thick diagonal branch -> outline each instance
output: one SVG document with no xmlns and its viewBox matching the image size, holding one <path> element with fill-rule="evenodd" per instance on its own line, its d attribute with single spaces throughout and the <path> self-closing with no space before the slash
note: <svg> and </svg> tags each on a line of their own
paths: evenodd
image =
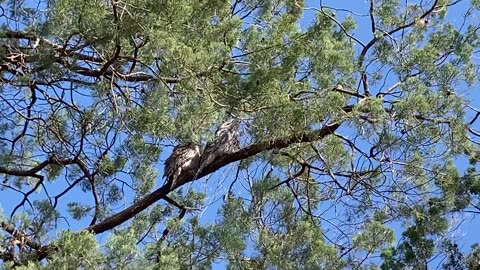
<svg viewBox="0 0 480 270">
<path fill-rule="evenodd" d="M 307 133 L 299 134 L 284 138 L 276 139 L 250 145 L 236 152 L 224 156 L 216 160 L 202 170 L 199 175 L 201 177 L 214 172 L 219 169 L 227 165 L 236 161 L 242 160 L 268 150 L 285 148 L 293 144 L 316 141 L 334 133 L 341 123 L 336 123 L 324 127 L 318 130 Z M 178 186 L 173 186 L 165 185 L 151 193 L 124 210 L 118 213 L 113 215 L 101 222 L 85 229 L 97 234 L 102 233 L 115 227 L 130 219 L 135 215 L 142 211 L 157 201 L 165 197 L 169 192 L 186 183 L 193 181 L 193 175 L 182 175 L 178 182 Z"/>
</svg>

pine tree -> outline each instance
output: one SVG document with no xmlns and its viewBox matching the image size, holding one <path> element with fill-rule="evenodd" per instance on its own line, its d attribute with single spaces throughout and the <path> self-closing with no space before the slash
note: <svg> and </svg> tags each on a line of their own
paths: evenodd
<svg viewBox="0 0 480 270">
<path fill-rule="evenodd" d="M 465 220 L 473 222 L 480 211 L 480 180 L 477 170 L 480 159 L 480 131 L 477 87 L 480 1 L 401 1 L 395 0 L 339 1 L 328 7 L 317 1 L 203 0 L 129 0 L 115 1 L 83 0 L 29 1 L 5 0 L 1 2 L 0 65 L 0 173 L 1 177 L 0 258 L 4 269 L 427 269 L 480 269 L 478 243 L 469 250 L 462 247 L 458 224 Z M 201 150 L 215 142 L 215 131 L 227 118 L 239 121 L 240 149 L 217 157 L 199 170 L 183 170 L 172 185 L 162 179 L 164 163 L 176 145 L 184 144 L 199 145 Z"/>
</svg>

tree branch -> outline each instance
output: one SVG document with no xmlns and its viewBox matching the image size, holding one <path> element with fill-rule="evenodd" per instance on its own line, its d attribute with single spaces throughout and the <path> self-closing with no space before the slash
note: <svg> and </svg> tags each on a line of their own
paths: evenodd
<svg viewBox="0 0 480 270">
<path fill-rule="evenodd" d="M 199 172 L 199 178 L 214 172 L 223 167 L 231 163 L 248 158 L 264 151 L 275 149 L 285 148 L 293 144 L 309 142 L 319 140 L 335 132 L 341 123 L 336 123 L 308 133 L 300 134 L 284 138 L 271 140 L 250 145 L 236 152 L 226 155 L 221 158 L 216 160 Z M 180 186 L 192 181 L 194 177 L 195 172 L 191 172 L 180 176 L 175 186 L 165 185 L 154 191 L 124 210 L 94 225 L 90 226 L 85 229 L 91 231 L 96 234 L 102 233 L 115 227 L 130 219 L 135 215 L 139 213 L 157 201 L 165 197 L 170 191 Z"/>
<path fill-rule="evenodd" d="M 4 167 L 0 167 L 0 174 L 5 174 L 14 176 L 25 177 L 31 177 L 40 178 L 40 176 L 36 173 L 43 169 L 47 166 L 52 164 L 57 165 L 67 165 L 75 163 L 72 159 L 64 159 L 60 160 L 54 157 L 50 157 L 50 158 L 44 161 L 32 168 L 28 170 L 10 169 Z"/>
<path fill-rule="evenodd" d="M 0 226 L 14 238 L 18 240 L 22 239 L 21 240 L 21 242 L 31 248 L 37 250 L 41 248 L 41 244 L 31 240 L 25 235 L 18 231 L 14 226 L 3 221 L 1 223 L 0 221 Z"/>
</svg>

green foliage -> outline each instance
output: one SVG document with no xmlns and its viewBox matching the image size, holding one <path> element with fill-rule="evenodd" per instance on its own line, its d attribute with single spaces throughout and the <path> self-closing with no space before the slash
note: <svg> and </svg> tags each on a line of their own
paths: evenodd
<svg viewBox="0 0 480 270">
<path fill-rule="evenodd" d="M 7 216 L 1 216 L 0 258 L 5 269 L 211 269 L 217 262 L 230 269 L 424 269 L 441 260 L 439 266 L 448 269 L 478 269 L 480 248 L 475 244 L 469 252 L 452 235 L 465 210 L 477 216 L 480 208 L 480 181 L 478 171 L 480 136 L 478 97 L 466 90 L 478 86 L 479 23 L 480 1 L 409 1 L 387 0 L 327 6 L 311 1 L 131 0 L 115 1 L 81 0 L 28 1 L 2 0 L 0 39 L 0 165 L 2 206 Z M 173 190 L 161 177 L 166 159 L 176 144 L 195 143 L 203 150 L 215 135 L 217 127 L 232 116 L 240 119 L 241 152 L 219 156 L 209 173 L 219 170 L 205 182 L 200 179 L 185 179 Z"/>
<path fill-rule="evenodd" d="M 75 219 L 79 220 L 83 218 L 87 215 L 91 208 L 91 207 L 87 205 L 83 205 L 79 203 L 74 202 L 70 202 L 68 205 L 69 211 L 72 217 Z"/>
<path fill-rule="evenodd" d="M 221 214 L 223 219 L 215 229 L 215 233 L 218 240 L 223 249 L 234 259 L 241 255 L 246 246 L 245 240 L 250 226 L 248 221 L 250 215 L 245 210 L 242 201 L 235 198 L 230 198 L 221 210 Z"/>
<path fill-rule="evenodd" d="M 46 168 L 46 173 L 49 180 L 52 181 L 59 177 L 62 171 L 62 169 L 65 169 L 62 166 L 54 164 L 50 165 Z"/>
<path fill-rule="evenodd" d="M 447 259 L 442 265 L 443 269 L 454 270 L 466 269 L 465 268 L 465 259 L 458 246 L 458 245 L 448 240 L 446 240 L 442 245 L 443 249 L 446 251 L 447 255 Z"/>
<path fill-rule="evenodd" d="M 364 230 L 357 235 L 353 239 L 354 245 L 359 248 L 367 251 L 371 251 L 379 249 L 380 250 L 394 243 L 395 238 L 394 233 L 390 228 L 386 227 L 377 221 L 373 221 L 366 224 Z"/>
<path fill-rule="evenodd" d="M 130 230 L 120 230 L 122 231 L 117 231 L 113 234 L 110 235 L 105 245 L 106 253 L 107 254 L 105 260 L 108 266 L 104 267 L 110 269 L 138 269 L 142 264 L 142 260 L 138 260 L 139 254 L 140 256 L 137 245 L 137 240 L 134 233 Z"/>
<path fill-rule="evenodd" d="M 74 234 L 68 231 L 63 231 L 56 242 L 57 250 L 49 261 L 49 266 L 52 269 L 61 269 L 66 267 L 70 269 L 76 269 L 80 268 L 91 269 L 97 269 L 102 261 L 104 260 L 101 252 L 100 251 L 100 247 L 92 234 L 85 232 Z"/>
<path fill-rule="evenodd" d="M 467 258 L 467 265 L 469 270 L 475 270 L 479 269 L 480 257 L 480 246 L 477 244 L 476 244 L 471 247 L 472 250 Z"/>
</svg>

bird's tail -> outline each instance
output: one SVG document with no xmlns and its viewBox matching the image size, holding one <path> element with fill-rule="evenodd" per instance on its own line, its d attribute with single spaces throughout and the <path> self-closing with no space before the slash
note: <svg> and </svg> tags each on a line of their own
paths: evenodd
<svg viewBox="0 0 480 270">
<path fill-rule="evenodd" d="M 205 167 L 204 163 L 202 163 L 198 168 L 195 174 L 195 175 L 192 180 L 193 181 L 197 180 L 201 172 Z"/>
</svg>

